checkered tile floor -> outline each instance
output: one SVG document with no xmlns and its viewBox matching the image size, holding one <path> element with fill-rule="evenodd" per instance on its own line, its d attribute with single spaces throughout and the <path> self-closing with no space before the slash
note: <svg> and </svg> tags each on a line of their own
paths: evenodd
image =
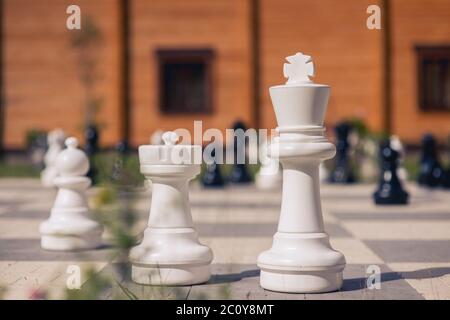
<svg viewBox="0 0 450 320">
<path fill-rule="evenodd" d="M 375 186 L 362 184 L 349 186 L 322 185 L 322 200 L 326 230 L 330 234 L 333 247 L 345 254 L 347 260 L 342 291 L 333 293 L 309 295 L 299 294 L 284 294 L 267 291 L 259 287 L 259 272 L 255 262 L 259 253 L 270 247 L 278 219 L 281 196 L 280 192 L 257 191 L 253 186 L 243 187 L 231 187 L 221 190 L 203 190 L 196 185 L 192 186 L 190 195 L 193 216 L 202 241 L 214 250 L 213 276 L 209 283 L 191 287 L 165 288 L 163 293 L 154 291 L 152 287 L 139 286 L 125 279 L 121 282 L 142 298 L 176 298 L 191 299 L 214 298 L 249 299 L 450 299 L 450 191 L 429 191 L 417 188 L 415 184 L 409 184 L 407 188 L 411 195 L 411 205 L 376 207 L 370 198 Z M 3 297 L 8 299 L 29 297 L 31 291 L 38 288 L 48 290 L 50 298 L 58 298 L 62 296 L 68 275 L 66 269 L 68 265 L 90 266 L 101 273 L 110 274 L 113 264 L 111 249 L 105 248 L 80 254 L 47 252 L 40 249 L 38 227 L 41 221 L 47 218 L 55 195 L 55 191 L 42 188 L 37 180 L 0 179 L 0 285 L 7 289 Z M 142 218 L 137 229 L 143 230 L 148 213 L 150 192 L 139 192 L 136 207 Z M 374 265 L 381 269 L 381 288 L 369 290 L 366 286 L 368 268 Z M 106 294 L 103 298 L 112 298 L 112 294 Z"/>
</svg>

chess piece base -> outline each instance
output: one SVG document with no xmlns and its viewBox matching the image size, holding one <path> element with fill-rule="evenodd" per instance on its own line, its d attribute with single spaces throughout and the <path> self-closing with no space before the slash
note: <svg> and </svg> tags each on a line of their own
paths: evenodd
<svg viewBox="0 0 450 320">
<path fill-rule="evenodd" d="M 211 275 L 210 266 L 209 264 L 203 265 L 175 265 L 169 266 L 159 265 L 147 266 L 132 264 L 132 280 L 138 284 L 151 285 L 168 285 L 172 286 L 179 285 L 193 285 L 207 282 Z"/>
<path fill-rule="evenodd" d="M 225 184 L 219 169 L 215 167 L 214 171 L 210 171 L 205 173 L 205 174 L 202 178 L 202 183 L 204 187 L 209 188 L 220 188 L 224 186 Z"/>
<path fill-rule="evenodd" d="M 248 172 L 245 164 L 237 164 L 235 165 L 234 165 L 231 173 L 229 179 L 230 182 L 236 184 L 242 184 L 249 183 L 252 181 Z"/>
<path fill-rule="evenodd" d="M 260 279 L 260 283 L 263 288 L 272 291 L 288 293 L 321 293 L 337 291 L 341 288 L 343 281 L 342 271 L 338 272 L 331 270 L 315 270 L 300 272 L 277 270 L 261 269 Z"/>
<path fill-rule="evenodd" d="M 65 251 L 92 249 L 99 247 L 103 244 L 102 239 L 103 227 L 97 221 L 93 220 L 88 217 L 88 208 L 54 208 L 51 212 L 51 218 L 40 224 L 41 242 L 41 247 L 46 250 Z"/>
<path fill-rule="evenodd" d="M 74 251 L 81 250 L 94 249 L 100 247 L 102 244 L 101 234 L 95 233 L 96 234 L 79 236 L 71 235 L 42 235 L 41 240 L 41 247 L 46 250 L 57 251 Z"/>
<path fill-rule="evenodd" d="M 401 193 L 393 195 L 385 196 L 380 195 L 380 193 L 374 193 L 373 198 L 374 196 L 374 200 L 377 205 L 403 205 L 408 203 L 408 194 L 406 193 Z"/>
<path fill-rule="evenodd" d="M 341 288 L 343 281 L 342 272 L 345 266 L 345 258 L 341 253 L 332 249 L 329 243 L 329 236 L 325 233 L 289 233 L 277 232 L 271 249 L 262 253 L 258 258 L 258 265 L 261 269 L 260 282 L 261 286 L 267 290 L 291 293 L 319 293 L 335 291 Z"/>
<path fill-rule="evenodd" d="M 142 243 L 135 247 L 130 252 L 130 260 L 132 264 L 132 280 L 140 284 L 155 285 L 189 285 L 207 282 L 211 276 L 210 265 L 213 257 L 212 252 L 208 247 L 199 243 L 197 233 L 193 228 L 155 228 L 149 227 L 145 230 Z"/>
<path fill-rule="evenodd" d="M 331 174 L 328 180 L 329 180 L 330 183 L 343 184 L 352 184 L 356 182 L 354 175 L 350 172 L 350 169 L 347 169 L 342 167 L 338 167 L 334 169 L 334 170 Z"/>
</svg>

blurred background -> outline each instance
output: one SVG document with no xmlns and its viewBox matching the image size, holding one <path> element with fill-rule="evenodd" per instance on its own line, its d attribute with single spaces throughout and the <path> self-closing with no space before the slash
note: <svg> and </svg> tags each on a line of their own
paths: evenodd
<svg viewBox="0 0 450 320">
<path fill-rule="evenodd" d="M 141 144 L 148 144 L 154 131 L 181 128 L 193 130 L 193 120 L 203 120 L 203 128 L 232 129 L 234 121 L 241 120 L 250 128 L 276 128 L 276 121 L 268 93 L 269 86 L 284 83 L 282 65 L 285 57 L 299 51 L 313 56 L 316 67 L 315 82 L 332 85 L 332 93 L 326 117 L 326 126 L 333 137 L 333 126 L 346 119 L 357 123 L 359 129 L 374 135 L 395 134 L 412 152 L 418 146 L 424 133 L 433 133 L 442 149 L 448 144 L 450 121 L 450 2 L 446 0 L 276 0 L 92 0 L 76 1 L 54 0 L 0 0 L 1 15 L 0 66 L 1 103 L 0 108 L 0 148 L 4 159 L 19 159 L 21 155 L 40 144 L 45 144 L 45 133 L 58 127 L 84 141 L 87 136 L 94 134 L 100 149 L 105 150 L 118 146 L 134 148 Z M 77 4 L 81 10 L 81 30 L 69 30 L 66 26 L 68 5 Z M 366 22 L 370 15 L 366 8 L 376 4 L 381 10 L 381 29 L 369 29 Z"/>
</svg>

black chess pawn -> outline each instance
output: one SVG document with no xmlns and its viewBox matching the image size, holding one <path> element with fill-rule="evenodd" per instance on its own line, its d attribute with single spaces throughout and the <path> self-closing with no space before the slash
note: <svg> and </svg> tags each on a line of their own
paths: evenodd
<svg viewBox="0 0 450 320">
<path fill-rule="evenodd" d="M 379 154 L 380 158 L 380 175 L 378 188 L 373 195 L 375 203 L 381 205 L 407 204 L 409 195 L 402 187 L 401 183 L 397 175 L 397 170 L 400 154 L 390 146 L 390 142 L 388 139 L 381 142 Z"/>
<path fill-rule="evenodd" d="M 335 127 L 336 138 L 337 136 L 336 150 L 335 165 L 330 175 L 329 181 L 333 183 L 355 183 L 355 177 L 352 170 L 349 152 L 350 150 L 349 136 L 352 129 L 351 125 L 347 122 L 342 122 Z"/>
<path fill-rule="evenodd" d="M 251 178 L 245 163 L 247 159 L 246 158 L 246 144 L 245 137 L 242 133 L 242 139 L 238 138 L 239 134 L 236 134 L 234 138 L 234 163 L 229 177 L 229 181 L 233 183 L 240 184 L 247 183 L 251 182 Z M 237 130 L 241 130 L 245 133 L 247 129 L 242 121 L 237 121 L 233 127 L 235 134 Z M 244 163 L 242 163 L 242 156 L 240 157 L 237 155 L 244 155 Z"/>
<path fill-rule="evenodd" d="M 214 148 L 211 152 L 212 163 L 206 164 L 206 170 L 202 178 L 202 183 L 204 187 L 223 187 L 225 183 L 223 178 L 221 172 L 219 165 L 217 164 L 215 150 Z"/>
<path fill-rule="evenodd" d="M 444 178 L 444 172 L 438 158 L 437 151 L 436 141 L 434 137 L 430 134 L 426 134 L 423 138 L 422 143 L 422 153 L 419 171 L 418 180 L 419 185 L 427 187 L 432 188 L 440 186 L 443 182 Z"/>
</svg>

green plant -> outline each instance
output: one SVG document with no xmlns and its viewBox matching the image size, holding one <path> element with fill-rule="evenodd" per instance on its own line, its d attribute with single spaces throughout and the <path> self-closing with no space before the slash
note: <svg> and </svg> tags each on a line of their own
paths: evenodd
<svg viewBox="0 0 450 320">
<path fill-rule="evenodd" d="M 45 143 L 45 139 L 42 138 L 45 137 L 46 137 L 46 132 L 42 130 L 36 129 L 31 129 L 26 132 L 26 138 L 25 136 L 27 149 L 29 149 L 34 146 L 35 146 L 40 143 L 43 139 Z"/>
<path fill-rule="evenodd" d="M 144 178 L 140 172 L 139 167 L 139 160 L 137 154 L 132 153 L 132 154 L 123 155 L 117 152 L 103 152 L 94 155 L 91 160 L 95 169 L 95 180 L 100 185 L 108 184 L 124 186 L 140 186 L 143 184 Z"/>
<path fill-rule="evenodd" d="M 101 31 L 90 16 L 86 16 L 82 21 L 82 25 L 80 30 L 74 30 L 69 34 L 71 35 L 70 42 L 74 52 L 78 66 L 79 78 L 84 88 L 85 98 L 85 118 L 84 127 L 96 125 L 96 115 L 101 107 L 103 99 L 95 94 L 95 86 L 100 77 L 97 66 L 100 59 L 99 52 L 103 41 L 103 37 Z"/>
<path fill-rule="evenodd" d="M 81 289 L 66 289 L 66 299 L 71 300 L 94 300 L 102 298 L 108 291 L 111 287 L 111 280 L 107 277 L 99 273 L 93 268 L 88 268 L 84 273 L 84 278 L 89 279 L 85 283 Z"/>
</svg>

